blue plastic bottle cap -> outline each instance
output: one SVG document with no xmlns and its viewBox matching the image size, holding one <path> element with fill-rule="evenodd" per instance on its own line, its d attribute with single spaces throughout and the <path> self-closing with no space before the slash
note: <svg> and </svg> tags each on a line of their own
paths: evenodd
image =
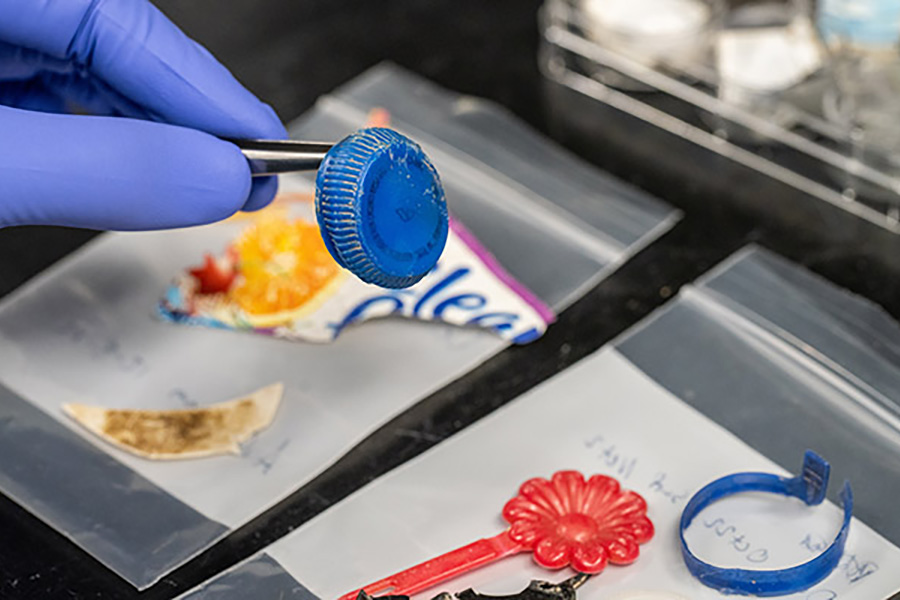
<svg viewBox="0 0 900 600">
<path fill-rule="evenodd" d="M 316 209 L 319 226 L 327 247 L 337 262 L 366 282 L 389 288 L 407 287 L 417 282 L 434 267 L 444 248 L 448 234 L 448 214 L 443 190 L 436 170 L 417 144 L 392 130 L 381 128 L 368 128 L 353 134 L 334 146 L 327 154 L 318 171 L 316 185 Z"/>
</svg>

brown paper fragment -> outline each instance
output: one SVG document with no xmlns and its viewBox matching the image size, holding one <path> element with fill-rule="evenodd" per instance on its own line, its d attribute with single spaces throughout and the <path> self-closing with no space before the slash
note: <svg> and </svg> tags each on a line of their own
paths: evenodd
<svg viewBox="0 0 900 600">
<path fill-rule="evenodd" d="M 174 459 L 195 458 L 223 454 L 240 454 L 240 444 L 271 423 L 280 403 L 283 392 L 283 384 L 277 383 L 261 389 L 245 397 L 195 409 L 179 410 L 142 410 L 116 409 L 78 404 L 65 404 L 63 411 L 87 429 L 109 443 L 139 456 L 150 459 Z"/>
</svg>

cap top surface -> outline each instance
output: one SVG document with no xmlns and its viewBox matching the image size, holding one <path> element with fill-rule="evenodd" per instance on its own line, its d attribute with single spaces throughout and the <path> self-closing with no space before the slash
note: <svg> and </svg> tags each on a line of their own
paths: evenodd
<svg viewBox="0 0 900 600">
<path fill-rule="evenodd" d="M 321 165 L 317 178 L 316 204 L 317 216 L 326 245 L 338 263 L 350 270 L 364 281 L 386 287 L 409 287 L 433 268 L 445 245 L 448 231 L 446 202 L 438 174 L 418 145 L 390 129 L 371 128 L 355 133 L 333 147 Z"/>
</svg>

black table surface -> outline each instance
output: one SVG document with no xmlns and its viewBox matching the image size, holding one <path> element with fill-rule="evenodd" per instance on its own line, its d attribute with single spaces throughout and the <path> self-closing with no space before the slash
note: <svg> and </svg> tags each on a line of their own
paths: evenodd
<svg viewBox="0 0 900 600">
<path fill-rule="evenodd" d="M 212 52 L 287 122 L 309 108 L 316 98 L 386 58 L 449 88 L 498 101 L 536 128 L 587 159 L 684 210 L 685 219 L 562 314 L 558 322 L 535 344 L 507 349 L 477 369 L 429 397 L 378 430 L 317 479 L 153 587 L 140 594 L 76 546 L 10 500 L 0 495 L 0 599 L 125 598 L 171 598 L 260 550 L 368 482 L 446 438 L 593 351 L 673 297 L 680 288 L 747 243 L 757 243 L 806 266 L 835 283 L 874 300 L 896 318 L 900 316 L 900 237 L 661 133 L 612 110 L 603 118 L 577 108 L 583 99 L 565 97 L 567 92 L 542 82 L 537 65 L 539 0 L 158 0 L 160 9 Z M 0 295 L 8 293 L 91 238 L 92 232 L 54 228 L 25 227 L 0 230 Z"/>
</svg>

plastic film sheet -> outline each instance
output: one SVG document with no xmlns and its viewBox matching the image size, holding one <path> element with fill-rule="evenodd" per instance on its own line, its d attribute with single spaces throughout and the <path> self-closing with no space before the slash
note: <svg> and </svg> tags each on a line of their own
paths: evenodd
<svg viewBox="0 0 900 600">
<path fill-rule="evenodd" d="M 247 221 L 236 220 L 191 230 L 103 235 L 8 297 L 0 305 L 0 429 L 5 457 L 22 457 L 0 461 L 0 489 L 61 532 L 138 588 L 146 587 L 299 488 L 382 423 L 500 351 L 506 343 L 485 331 L 393 319 L 371 321 L 346 331 L 331 345 L 293 343 L 257 335 L 166 323 L 154 316 L 156 305 L 174 276 L 209 252 L 220 252 Z M 438 165 L 446 185 L 450 208 L 512 275 L 558 311 L 673 223 L 678 214 L 661 203 L 593 171 L 562 153 L 498 110 L 487 106 L 483 123 L 498 122 L 496 135 L 486 139 L 467 132 L 466 119 L 452 111 L 458 97 L 391 67 L 379 67 L 327 98 L 290 128 L 297 138 L 335 140 L 363 126 L 369 108 L 387 108 L 402 130 L 404 115 L 431 115 L 415 123 L 427 148 L 440 146 Z M 60 406 L 70 402 L 125 408 L 160 409 L 195 407 L 231 399 L 280 380 L 286 391 L 273 425 L 244 445 L 242 455 L 173 462 L 152 462 L 124 453 L 90 436 L 63 415 Z M 552 170 L 516 154 L 521 139 L 556 156 Z M 308 177 L 283 178 L 283 191 L 311 191 Z M 404 85 L 429 89 L 429 98 L 406 94 Z M 422 113 L 422 102 L 442 98 Z M 595 204 L 614 216 L 600 218 Z M 532 179 L 515 182 L 526 171 Z"/>
<path fill-rule="evenodd" d="M 790 466 L 806 448 L 812 448 L 830 460 L 834 481 L 851 480 L 855 485 L 855 514 L 896 544 L 900 544 L 900 522 L 888 507 L 900 491 L 900 359 L 900 326 L 873 303 L 843 291 L 771 253 L 752 248 L 741 253 L 682 293 L 678 301 L 618 344 L 621 353 L 660 384 L 741 437 L 753 447 L 784 466 Z M 836 500 L 838 489 L 835 485 L 831 498 Z"/>
<path fill-rule="evenodd" d="M 891 392 L 900 381 L 895 358 L 900 329 L 881 309 L 764 250 L 750 248 L 740 252 L 614 342 L 452 438 L 354 494 L 237 568 L 245 572 L 253 563 L 277 561 L 279 577 L 289 576 L 319 598 L 332 598 L 458 546 L 503 531 L 500 510 L 524 480 L 566 468 L 609 475 L 646 497 L 656 533 L 632 566 L 608 569 L 578 590 L 579 599 L 675 597 L 703 600 L 727 597 L 693 579 L 683 563 L 678 542 L 678 519 L 690 496 L 709 481 L 726 474 L 743 471 L 798 473 L 804 450 L 813 449 L 832 463 L 831 497 L 847 477 L 856 493 L 855 516 L 846 550 L 835 572 L 809 590 L 784 597 L 793 600 L 883 600 L 900 590 L 896 575 L 900 567 L 900 536 L 893 508 L 900 479 L 900 437 L 892 422 Z M 686 532 L 694 554 L 723 567 L 777 569 L 809 560 L 826 546 L 840 526 L 840 509 L 830 502 L 813 509 L 795 500 L 752 494 L 713 504 Z M 483 568 L 420 595 L 416 599 L 472 588 L 484 593 L 507 594 L 523 589 L 531 579 L 562 580 L 571 573 L 542 571 L 528 556 L 516 556 Z M 273 592 L 279 589 L 274 578 L 260 577 L 252 583 Z M 192 600 L 204 597 L 208 584 L 186 595 Z"/>
</svg>

